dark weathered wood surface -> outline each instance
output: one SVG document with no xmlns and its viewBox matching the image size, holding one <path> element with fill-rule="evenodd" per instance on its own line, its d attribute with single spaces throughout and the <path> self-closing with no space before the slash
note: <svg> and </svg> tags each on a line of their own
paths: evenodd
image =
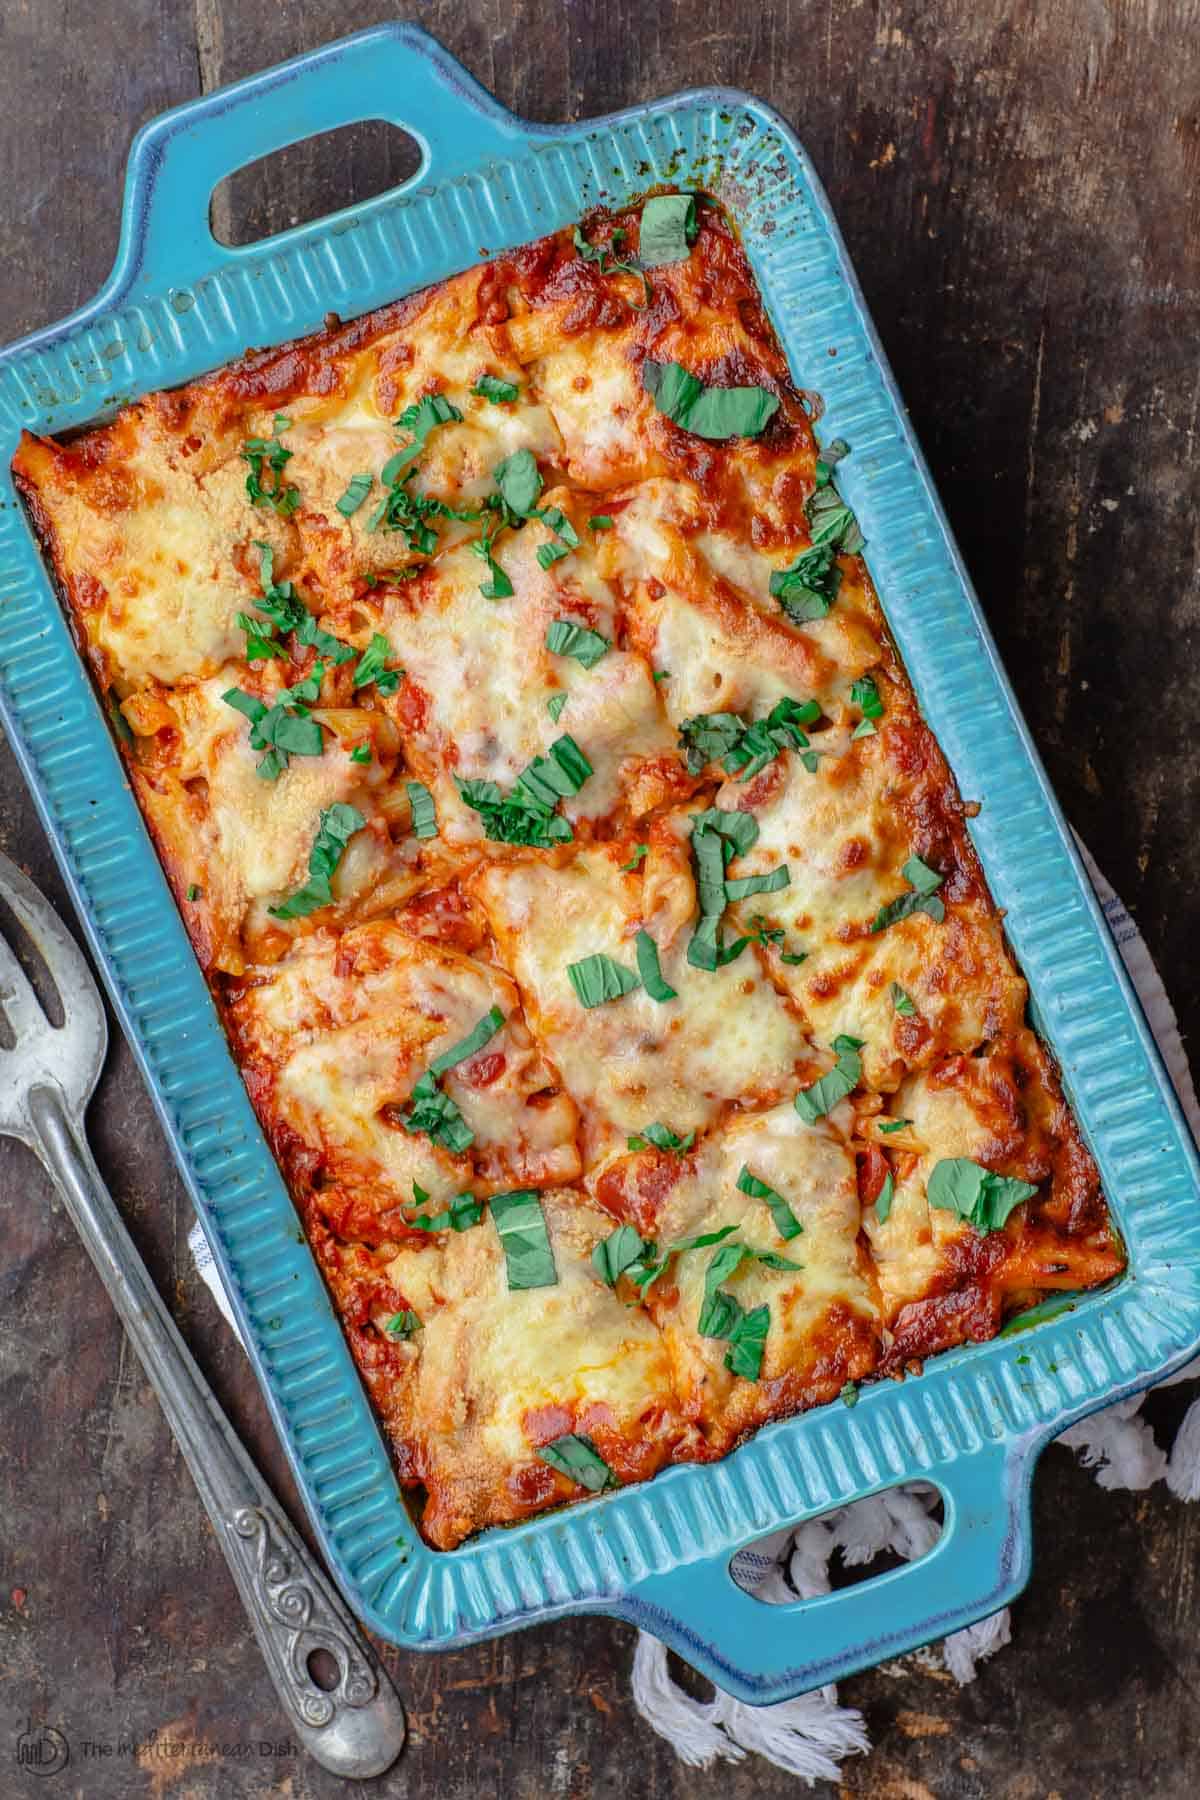
<svg viewBox="0 0 1200 1800">
<path fill-rule="evenodd" d="M 1193 898 L 1200 880 L 1195 484 L 1200 298 L 1200 119 L 1197 0 L 826 0 L 712 6 L 635 0 L 438 0 L 411 8 L 505 103 L 538 119 L 582 116 L 700 82 L 727 81 L 765 96 L 798 126 L 822 174 L 1017 690 L 1064 807 L 1135 911 L 1189 1030 L 1199 1023 Z M 33 1161 L 7 1144 L 0 1156 L 0 1794 L 39 1791 L 13 1755 L 27 1713 L 61 1727 L 76 1748 L 69 1771 L 39 1785 L 97 1800 L 274 1793 L 312 1800 L 340 1787 L 297 1757 L 199 1765 L 120 1756 L 85 1762 L 83 1739 L 255 1740 L 279 1736 L 282 1722 L 190 1481 L 102 1294 Z M 846 1767 L 844 1792 L 907 1800 L 1151 1795 L 1186 1800 L 1200 1790 L 1198 1510 L 1165 1494 L 1107 1496 L 1063 1451 L 1050 1451 L 1038 1475 L 1036 1578 L 1015 1613 L 1015 1643 L 967 1690 L 928 1675 L 867 1675 L 845 1684 L 844 1698 L 864 1707 L 879 1749 Z M 391 9 L 318 0 L 98 0 L 7 0 L 0 12 L 0 176 L 6 221 L 0 276 L 0 332 L 7 337 L 59 315 L 95 290 L 113 256 L 123 159 L 132 129 L 165 106 L 379 18 Z M 798 1785 L 759 1761 L 687 1771 L 627 1706 L 631 1632 L 599 1621 L 566 1623 L 437 1660 L 388 1653 L 412 1712 L 407 1759 L 375 1791 L 436 1796 L 785 1796 Z M 184 1242 L 191 1215 L 126 1047 L 117 1041 L 91 1117 L 97 1155 L 182 1326 L 230 1413 L 289 1503 L 295 1501 L 248 1370 L 191 1269 Z M 301 153 L 276 180 L 234 183 L 219 218 L 266 231 L 376 189 L 403 166 L 369 131 L 344 148 Z M 62 886 L 11 758 L 0 761 L 0 840 L 62 905 Z M 1151 1405 L 1166 1426 L 1186 1404 L 1176 1393 Z"/>
</svg>

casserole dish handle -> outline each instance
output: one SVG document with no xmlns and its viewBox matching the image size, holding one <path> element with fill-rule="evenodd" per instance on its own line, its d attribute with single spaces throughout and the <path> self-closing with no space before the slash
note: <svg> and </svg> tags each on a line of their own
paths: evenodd
<svg viewBox="0 0 1200 1800">
<path fill-rule="evenodd" d="M 941 1493 L 945 1514 L 941 1536 L 926 1556 L 839 1590 L 781 1605 L 760 1601 L 732 1578 L 730 1549 L 651 1576 L 631 1587 L 624 1613 L 731 1694 L 751 1704 L 767 1704 L 811 1690 L 854 1670 L 904 1653 L 1002 1609 L 1022 1588 L 1029 1576 L 1029 1499 L 1034 1445 L 1028 1441 L 985 1444 L 921 1475 Z"/>
<path fill-rule="evenodd" d="M 210 232 L 209 209 L 213 189 L 236 170 L 310 136 L 365 120 L 382 119 L 411 134 L 421 150 L 421 166 L 400 188 L 431 180 L 441 182 L 526 146 L 529 133 L 434 40 L 417 27 L 393 22 L 356 34 L 173 109 L 144 126 L 133 141 L 128 168 L 115 280 L 177 292 L 221 263 L 259 256 L 262 245 L 219 245 Z M 268 239 L 273 249 L 311 233 L 313 221 Z"/>
</svg>

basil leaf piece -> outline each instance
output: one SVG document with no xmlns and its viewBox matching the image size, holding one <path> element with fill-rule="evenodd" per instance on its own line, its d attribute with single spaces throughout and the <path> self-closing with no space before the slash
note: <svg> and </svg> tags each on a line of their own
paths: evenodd
<svg viewBox="0 0 1200 1800">
<path fill-rule="evenodd" d="M 335 504 L 338 512 L 349 519 L 364 503 L 373 485 L 374 477 L 369 471 L 352 475 L 344 492 Z"/>
<path fill-rule="evenodd" d="M 879 1131 L 883 1134 L 891 1134 L 900 1131 L 913 1123 L 912 1119 L 900 1118 L 879 1126 Z"/>
<path fill-rule="evenodd" d="M 419 839 L 430 839 L 439 835 L 434 799 L 428 787 L 419 781 L 407 781 L 406 788 L 410 804 L 413 833 Z"/>
<path fill-rule="evenodd" d="M 809 1087 L 798 1092 L 794 1100 L 795 1110 L 806 1123 L 814 1124 L 844 1098 L 851 1093 L 861 1080 L 862 1070 L 856 1041 L 843 1038 L 835 1041 L 835 1049 L 839 1049 L 838 1061 L 834 1067 Z"/>
<path fill-rule="evenodd" d="M 454 1196 L 445 1210 L 435 1214 L 418 1214 L 405 1221 L 409 1228 L 432 1232 L 450 1229 L 460 1233 L 479 1224 L 483 1215 L 482 1204 L 467 1190 Z M 430 1196 L 413 1181 L 414 1201 L 422 1204 L 428 1202 Z"/>
<path fill-rule="evenodd" d="M 495 467 L 494 476 L 503 501 L 517 517 L 527 517 L 535 506 L 544 484 L 533 453 L 525 447 L 514 452 Z"/>
<path fill-rule="evenodd" d="M 186 899 L 190 902 L 194 902 L 201 897 L 201 889 L 197 883 L 190 883 L 186 891 Z"/>
<path fill-rule="evenodd" d="M 765 1303 L 740 1318 L 730 1335 L 730 1347 L 724 1359 L 724 1365 L 732 1373 L 744 1379 L 756 1382 L 760 1376 L 766 1337 L 770 1321 L 770 1309 Z"/>
<path fill-rule="evenodd" d="M 435 1078 L 439 1078 L 451 1068 L 468 1060 L 480 1051 L 505 1024 L 505 1014 L 494 1004 L 466 1037 L 451 1046 L 430 1063 L 428 1072 Z"/>
<path fill-rule="evenodd" d="M 356 746 L 350 753 L 350 761 L 360 765 L 369 765 L 372 760 L 372 751 L 370 745 L 364 743 Z"/>
<path fill-rule="evenodd" d="M 638 1232 L 627 1224 L 622 1224 L 606 1238 L 595 1245 L 591 1256 L 592 1264 L 601 1280 L 611 1287 L 615 1287 L 620 1275 L 655 1253 L 652 1240 L 643 1240 Z"/>
<path fill-rule="evenodd" d="M 416 1312 L 407 1309 L 397 1313 L 387 1321 L 384 1329 L 388 1336 L 398 1340 L 407 1340 L 423 1327 L 423 1323 Z"/>
<path fill-rule="evenodd" d="M 698 232 L 696 201 L 694 193 L 653 196 L 644 203 L 641 216 L 639 236 L 639 258 L 644 267 L 655 267 L 686 261 Z"/>
<path fill-rule="evenodd" d="M 944 877 L 928 867 L 919 857 L 913 856 L 902 867 L 901 874 L 910 883 L 910 892 L 881 907 L 869 929 L 875 933 L 917 912 L 923 912 L 939 923 L 945 919 L 945 906 L 935 891 L 943 885 Z"/>
<path fill-rule="evenodd" d="M 601 277 L 616 272 L 623 272 L 639 276 L 643 282 L 644 298 L 641 304 L 630 302 L 637 310 L 642 310 L 649 305 L 652 295 L 651 285 L 644 271 L 637 262 L 618 260 L 615 254 L 628 234 L 622 227 L 611 231 L 609 245 L 593 245 L 584 237 L 580 227 L 576 225 L 573 236 L 573 245 L 579 255 L 586 261 L 595 263 Z"/>
<path fill-rule="evenodd" d="M 816 485 L 820 487 L 827 486 L 831 480 L 833 468 L 849 453 L 850 447 L 844 439 L 837 438 L 822 450 L 815 464 L 814 473 Z"/>
<path fill-rule="evenodd" d="M 596 1449 L 590 1438 L 580 1434 L 565 1434 L 549 1444 L 536 1448 L 535 1456 L 593 1494 L 621 1486 L 620 1482 Z"/>
<path fill-rule="evenodd" d="M 639 987 L 639 978 L 630 970 L 603 953 L 594 953 L 581 960 L 567 965 L 566 972 L 577 997 L 582 1005 L 588 1009 L 622 998 Z"/>
<path fill-rule="evenodd" d="M 285 921 L 304 917 L 333 901 L 331 879 L 338 866 L 350 837 L 366 826 L 366 820 L 356 808 L 344 802 L 338 802 L 320 812 L 318 828 L 309 856 L 310 879 L 305 886 L 276 906 L 268 907 L 270 915 Z"/>
<path fill-rule="evenodd" d="M 536 1190 L 516 1190 L 491 1196 L 490 1209 L 505 1257 L 509 1291 L 516 1291 L 557 1285 L 558 1278 L 540 1198 Z"/>
<path fill-rule="evenodd" d="M 433 1142 L 456 1154 L 463 1154 L 474 1141 L 474 1134 L 454 1100 L 440 1089 L 434 1076 L 427 1070 L 417 1081 L 411 1095 L 412 1105 L 408 1113 L 401 1115 L 401 1125 L 411 1134 L 426 1133 Z"/>
<path fill-rule="evenodd" d="M 626 864 L 620 866 L 619 872 L 635 872 L 649 852 L 649 845 L 645 843 L 637 843 L 630 859 Z"/>
<path fill-rule="evenodd" d="M 740 716 L 733 713 L 700 714 L 683 721 L 678 730 L 680 744 L 685 753 L 687 770 L 693 775 L 700 774 L 709 763 L 722 760 L 740 741 L 746 728 Z"/>
<path fill-rule="evenodd" d="M 852 1381 L 847 1381 L 839 1392 L 839 1398 L 847 1408 L 851 1408 L 857 1404 L 859 1397 L 859 1385 Z"/>
<path fill-rule="evenodd" d="M 916 1017 L 917 1009 L 912 999 L 899 983 L 892 981 L 889 991 L 895 1013 L 902 1017 Z"/>
<path fill-rule="evenodd" d="M 836 598 L 843 576 L 830 546 L 816 546 L 800 553 L 794 563 L 787 568 L 773 572 L 769 581 L 769 592 L 780 601 L 781 607 L 793 623 L 802 624 L 827 616 Z"/>
<path fill-rule="evenodd" d="M 743 1165 L 737 1179 L 736 1187 L 749 1197 L 764 1201 L 770 1210 L 776 1228 L 785 1240 L 789 1240 L 803 1233 L 803 1227 L 782 1195 L 752 1174 L 747 1166 Z"/>
<path fill-rule="evenodd" d="M 509 796 L 504 796 L 495 781 L 455 779 L 463 802 L 479 813 L 486 837 L 493 840 L 545 848 L 574 839 L 571 824 L 553 809 L 559 799 L 573 796 L 593 772 L 587 758 L 567 733 L 551 744 L 548 758 L 537 757 L 522 773 Z"/>
<path fill-rule="evenodd" d="M 377 632 L 372 636 L 369 646 L 361 655 L 352 675 L 353 687 L 357 690 L 374 682 L 379 693 L 388 694 L 395 691 L 401 678 L 401 671 L 388 671 L 385 667 L 386 659 L 394 653 L 387 636 Z"/>
<path fill-rule="evenodd" d="M 610 641 L 594 631 L 566 619 L 555 618 L 548 627 L 545 640 L 547 649 L 553 653 L 572 657 L 586 669 L 592 669 L 611 647 Z"/>
<path fill-rule="evenodd" d="M 780 865 L 767 874 L 739 878 L 724 882 L 727 901 L 733 902 L 760 893 L 776 892 L 790 885 L 790 874 L 786 865 Z"/>
<path fill-rule="evenodd" d="M 1037 1186 L 1020 1179 L 1002 1176 L 967 1158 L 939 1160 L 928 1179 L 927 1196 L 930 1207 L 953 1212 L 984 1234 L 1001 1229 L 1016 1206 L 1036 1195 Z"/>
<path fill-rule="evenodd" d="M 240 611 L 236 615 L 237 626 L 246 634 L 245 658 L 249 663 L 258 660 L 283 659 L 286 654 L 283 647 L 274 637 L 275 628 L 271 620 L 260 620 Z"/>
<path fill-rule="evenodd" d="M 611 516 L 602 514 L 589 516 L 587 523 L 590 530 L 596 531 L 607 530 L 613 528 L 613 520 Z"/>
<path fill-rule="evenodd" d="M 851 689 L 851 702 L 859 707 L 866 720 L 877 720 L 883 716 L 884 708 L 875 680 L 869 675 L 855 680 Z"/>
<path fill-rule="evenodd" d="M 484 561 L 489 572 L 489 579 L 480 584 L 480 592 L 486 599 L 497 600 L 512 597 L 514 591 L 512 583 L 505 570 L 495 558 L 493 546 L 496 537 L 494 533 L 470 541 L 469 550 Z"/>
<path fill-rule="evenodd" d="M 627 1148 L 632 1152 L 645 1150 L 650 1147 L 683 1156 L 692 1148 L 696 1135 L 695 1129 L 681 1137 L 660 1122 L 655 1122 L 643 1128 L 641 1135 L 634 1135 L 627 1138 Z"/>
<path fill-rule="evenodd" d="M 675 361 L 664 365 L 648 358 L 642 364 L 642 385 L 653 397 L 657 409 L 682 429 L 710 440 L 759 436 L 779 408 L 779 397 L 758 385 L 726 388 L 709 387 Z"/>
<path fill-rule="evenodd" d="M 550 697 L 547 703 L 547 711 L 553 722 L 557 723 L 568 698 L 567 690 L 561 690 Z"/>
<path fill-rule="evenodd" d="M 886 1222 L 890 1214 L 894 1196 L 894 1178 L 892 1173 L 889 1169 L 875 1201 L 875 1211 L 877 1220 L 881 1224 Z"/>
<path fill-rule="evenodd" d="M 813 548 L 824 547 L 849 555 L 859 553 L 866 545 L 853 513 L 832 485 L 819 485 L 805 502 L 805 511 L 809 524 Z"/>
<path fill-rule="evenodd" d="M 657 945 L 653 937 L 645 929 L 639 929 L 635 940 L 638 971 L 644 991 L 655 1001 L 665 1003 L 678 998 L 677 991 L 670 987 L 662 975 Z"/>
<path fill-rule="evenodd" d="M 268 505 L 281 517 L 290 517 L 299 505 L 301 498 L 298 488 L 287 484 L 284 479 L 286 465 L 293 455 L 279 440 L 281 432 L 290 428 L 292 421 L 282 414 L 276 414 L 271 438 L 253 437 L 243 441 L 239 454 L 250 466 L 245 481 L 245 491 L 252 505 Z"/>
<path fill-rule="evenodd" d="M 472 389 L 472 393 L 494 404 L 506 404 L 516 401 L 519 397 L 520 389 L 515 383 L 485 373 L 479 377 Z"/>
<path fill-rule="evenodd" d="M 698 831 L 704 834 L 715 833 L 732 845 L 735 854 L 744 855 L 755 845 L 759 834 L 759 825 L 751 813 L 735 811 L 712 807 L 693 815 L 692 834 L 694 839 Z"/>
</svg>

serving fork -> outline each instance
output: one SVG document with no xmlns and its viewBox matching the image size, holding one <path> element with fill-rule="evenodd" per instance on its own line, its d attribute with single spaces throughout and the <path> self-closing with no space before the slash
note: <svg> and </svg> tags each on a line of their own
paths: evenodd
<svg viewBox="0 0 1200 1800">
<path fill-rule="evenodd" d="M 387 1770 L 403 1747 L 406 1730 L 404 1708 L 370 1646 L 287 1519 L 229 1424 L 180 1335 L 130 1238 L 86 1143 L 84 1116 L 104 1060 L 108 1032 L 100 995 L 82 954 L 43 896 L 6 856 L 0 855 L 0 895 L 35 948 L 58 992 L 64 1019 L 58 1028 L 50 1022 L 25 971 L 0 929 L 0 1015 L 7 1022 L 11 1048 L 0 1047 L 0 1134 L 14 1137 L 32 1149 L 57 1188 L 147 1373 L 207 1510 L 291 1727 L 315 1761 L 343 1777 L 364 1778 Z M 309 1664 L 317 1651 L 332 1657 L 337 1679 L 328 1688 L 317 1681 Z"/>
</svg>

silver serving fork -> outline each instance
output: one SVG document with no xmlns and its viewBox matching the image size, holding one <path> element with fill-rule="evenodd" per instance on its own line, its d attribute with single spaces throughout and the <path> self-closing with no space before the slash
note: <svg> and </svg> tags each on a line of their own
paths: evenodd
<svg viewBox="0 0 1200 1800">
<path fill-rule="evenodd" d="M 314 1759 L 342 1777 L 365 1778 L 387 1770 L 401 1751 L 406 1733 L 404 1708 L 364 1636 L 289 1523 L 230 1426 L 182 1339 L 129 1236 L 87 1146 L 83 1115 L 100 1073 L 107 1044 L 105 1015 L 96 985 L 74 941 L 35 886 L 0 853 L 0 894 L 37 949 L 58 991 L 65 1018 L 61 1027 L 51 1026 L 15 954 L 0 933 L 0 1008 L 16 1044 L 10 1052 L 0 1046 L 0 1134 L 17 1138 L 33 1150 L 54 1182 L 143 1364 L 206 1507 L 291 1727 Z M 328 1689 L 315 1682 L 308 1665 L 314 1651 L 324 1651 L 336 1662 L 337 1682 Z"/>
</svg>

